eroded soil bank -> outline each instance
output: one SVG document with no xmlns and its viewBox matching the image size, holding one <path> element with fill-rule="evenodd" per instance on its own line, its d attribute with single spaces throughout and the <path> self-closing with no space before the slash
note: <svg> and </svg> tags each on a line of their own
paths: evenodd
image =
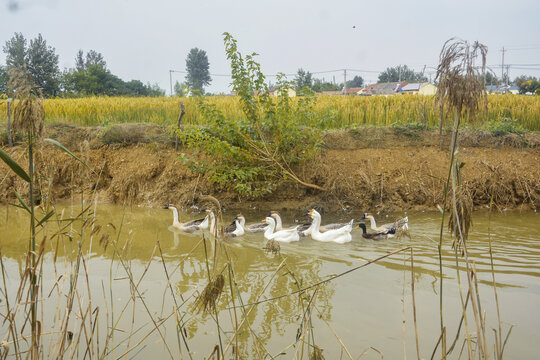
<svg viewBox="0 0 540 360">
<path fill-rule="evenodd" d="M 192 172 L 180 162 L 167 128 L 154 125 L 126 124 L 110 128 L 55 126 L 48 127 L 45 135 L 59 141 L 88 163 L 94 174 L 57 148 L 50 145 L 40 145 L 36 164 L 43 176 L 52 181 L 55 199 L 66 199 L 83 189 L 86 194 L 97 188 L 100 201 L 150 206 L 172 203 L 190 205 L 198 202 L 201 194 L 214 195 L 228 208 L 252 207 L 273 209 L 318 207 L 328 211 L 352 208 L 374 211 L 399 211 L 411 209 L 434 209 L 443 203 L 443 183 L 448 174 L 449 150 L 439 151 L 439 133 L 428 131 L 402 131 L 370 128 L 332 131 L 325 134 L 325 148 L 319 157 L 297 169 L 297 174 L 306 181 L 324 187 L 326 192 L 309 189 L 290 181 L 284 181 L 272 195 L 254 201 L 240 198 L 211 184 L 205 176 Z M 489 204 L 491 195 L 496 207 L 534 209 L 540 205 L 540 135 L 534 134 L 496 136 L 490 133 L 466 131 L 461 136 L 460 161 L 464 162 L 463 182 L 478 209 Z M 0 201 L 14 200 L 13 184 L 21 196 L 28 193 L 27 185 L 0 162 Z M 22 164 L 26 164 L 26 153 L 22 143 L 11 149 L 1 145 L 11 156 Z M 48 183 L 43 178 L 40 183 L 44 192 Z M 445 132 L 445 148 L 448 148 L 449 134 Z"/>
</svg>

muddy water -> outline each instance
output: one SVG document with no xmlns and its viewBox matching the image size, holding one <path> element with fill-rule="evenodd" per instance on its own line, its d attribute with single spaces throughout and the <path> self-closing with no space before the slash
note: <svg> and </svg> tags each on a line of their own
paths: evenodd
<svg viewBox="0 0 540 360">
<path fill-rule="evenodd" d="M 90 290 L 93 310 L 97 305 L 101 308 L 98 324 L 101 350 L 105 341 L 104 336 L 113 319 L 118 329 L 111 340 L 114 358 L 133 348 L 128 354 L 137 358 L 166 358 L 170 355 L 156 331 L 152 332 L 152 319 L 163 322 L 162 333 L 174 357 L 178 355 L 178 341 L 172 309 L 176 300 L 185 324 L 187 342 L 195 359 L 207 357 L 219 342 L 214 318 L 194 311 L 193 295 L 202 290 L 208 281 L 206 255 L 212 272 L 213 243 L 208 241 L 206 251 L 199 235 L 171 232 L 172 215 L 169 210 L 98 205 L 95 223 L 102 226 L 102 230 L 90 238 L 88 229 L 81 242 L 66 237 L 46 243 L 43 276 L 43 315 L 45 324 L 55 324 L 58 300 L 68 292 L 69 286 L 57 279 L 75 276 L 74 255 L 79 244 L 87 257 L 80 271 L 81 305 L 75 305 L 75 313 L 89 302 L 86 289 Z M 256 358 L 281 354 L 286 359 L 302 355 L 301 342 L 295 344 L 297 335 L 307 328 L 301 326 L 304 313 L 298 295 L 280 296 L 319 282 L 400 248 L 410 246 L 414 248 L 414 279 L 420 352 L 423 358 L 429 358 L 440 334 L 438 241 L 440 222 L 440 213 L 409 213 L 411 239 L 406 238 L 375 241 L 363 239 L 359 230 L 353 231 L 353 242 L 344 245 L 321 243 L 305 238 L 296 243 L 281 245 L 281 256 L 265 254 L 263 234 L 254 234 L 226 241 L 226 249 L 233 263 L 234 277 L 246 310 L 256 301 L 280 297 L 254 306 L 248 316 L 249 326 L 242 327 L 237 340 L 239 358 Z M 374 348 L 390 359 L 416 356 L 412 305 L 410 252 L 394 255 L 335 279 L 305 294 L 304 307 L 313 296 L 312 333 L 308 336 L 322 349 L 326 359 L 348 358 L 339 342 L 345 345 L 353 358 L 381 358 Z M 489 224 L 487 213 L 474 213 L 474 224 L 468 244 L 471 261 L 475 262 L 478 273 L 482 311 L 486 313 L 486 332 L 490 346 L 494 344 L 492 328 L 498 329 L 487 237 L 491 234 L 502 324 L 505 336 L 510 324 L 515 324 L 505 350 L 505 359 L 536 358 L 539 352 L 540 314 L 540 213 L 493 213 Z M 28 237 L 27 217 L 22 210 L 2 207 L 0 211 L 0 245 L 8 277 L 2 287 L 14 300 Z M 444 319 L 450 342 L 454 339 L 461 314 L 461 305 L 456 277 L 456 265 L 450 237 L 444 230 Z M 232 338 L 236 315 L 240 322 L 244 308 L 230 309 L 240 301 L 231 302 L 228 270 L 224 268 L 224 249 L 215 268 L 226 276 L 225 290 L 218 304 L 222 343 L 225 348 Z M 134 308 L 129 301 L 131 294 L 126 268 L 140 284 L 138 298 L 143 299 L 148 311 L 138 299 Z M 302 210 L 282 213 L 286 226 L 304 220 Z M 249 223 L 261 220 L 267 211 L 244 211 Z M 190 211 L 179 214 L 183 220 L 193 219 L 201 216 Z M 81 229 L 80 222 L 63 230 L 75 234 Z M 451 357 L 456 359 L 463 343 L 462 336 Z M 325 214 L 322 222 L 338 220 L 337 216 Z M 99 240 L 104 233 L 110 234 L 108 246 Z M 51 236 L 57 229 L 51 224 L 45 231 Z M 360 218 L 360 213 L 353 213 L 340 219 Z M 76 337 L 78 320 L 70 322 Z M 470 312 L 468 318 L 474 333 L 473 316 Z M 71 209 L 67 206 L 63 217 L 70 217 Z M 149 334 L 143 344 L 136 347 L 137 342 Z M 0 305 L 4 315 L 6 306 L 4 300 Z M 236 211 L 224 215 L 229 220 Z M 235 358 L 230 349 L 227 358 Z M 170 278 L 170 288 L 164 269 Z M 303 355 L 307 358 L 307 345 Z"/>
</svg>

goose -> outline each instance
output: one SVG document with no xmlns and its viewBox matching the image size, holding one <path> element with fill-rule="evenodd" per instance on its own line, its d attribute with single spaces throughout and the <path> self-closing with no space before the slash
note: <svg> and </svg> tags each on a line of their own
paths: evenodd
<svg viewBox="0 0 540 360">
<path fill-rule="evenodd" d="M 207 214 L 203 221 L 199 226 L 200 229 L 205 230 L 207 230 L 212 229 L 215 223 L 215 216 L 212 210 L 210 209 L 201 209 L 207 213 Z"/>
<path fill-rule="evenodd" d="M 362 228 L 362 237 L 366 238 L 367 239 L 377 240 L 386 239 L 389 237 L 391 237 L 395 236 L 396 228 L 393 228 L 389 230 L 373 233 L 367 233 L 366 225 L 363 223 L 359 223 L 357 227 Z"/>
<path fill-rule="evenodd" d="M 398 231 L 399 230 L 408 230 L 408 217 L 405 217 L 396 221 L 392 223 L 388 223 L 383 225 L 377 226 L 374 217 L 371 213 L 364 213 L 361 220 L 368 219 L 370 220 L 371 229 L 377 232 L 387 232 L 394 228 Z M 395 234 L 389 234 L 389 238 L 395 236 Z"/>
<path fill-rule="evenodd" d="M 321 225 L 319 227 L 319 232 L 323 233 L 329 230 L 334 230 L 342 228 L 351 224 L 349 223 L 331 223 L 333 224 Z M 310 235 L 314 227 L 314 223 L 313 222 L 309 224 L 303 224 L 299 226 L 299 231 L 301 236 L 306 236 Z"/>
<path fill-rule="evenodd" d="M 245 230 L 243 224 L 245 224 L 245 218 L 241 213 L 234 218 L 232 223 L 226 227 L 225 226 L 224 232 L 226 237 L 236 237 L 241 236 L 245 234 Z"/>
<path fill-rule="evenodd" d="M 351 220 L 346 226 L 336 229 L 328 230 L 322 234 L 320 231 L 321 216 L 314 208 L 307 213 L 313 220 L 313 225 L 311 229 L 311 236 L 314 240 L 324 242 L 333 242 L 341 244 L 349 242 L 352 240 L 351 234 L 350 233 L 352 230 L 354 220 Z"/>
<path fill-rule="evenodd" d="M 206 218 L 194 220 L 184 223 L 179 222 L 178 210 L 173 204 L 168 204 L 163 207 L 165 209 L 171 209 L 173 213 L 173 222 L 172 227 L 179 230 L 186 232 L 193 232 L 201 229 L 201 225 L 205 222 Z"/>
<path fill-rule="evenodd" d="M 238 215 L 237 215 L 239 222 L 242 226 L 246 232 L 250 232 L 254 233 L 259 232 L 264 232 L 268 226 L 268 224 L 263 222 L 249 225 L 246 225 L 246 221 L 245 217 L 241 214 L 240 214 Z M 230 226 L 234 225 L 234 221 L 229 225 Z"/>
<path fill-rule="evenodd" d="M 276 230 L 283 230 L 281 217 L 280 216 L 279 212 L 276 211 L 272 211 L 268 213 L 267 217 L 273 217 L 276 223 Z M 291 229 L 295 228 L 301 233 L 305 230 L 309 228 L 312 224 L 303 224 L 292 227 L 286 229 Z"/>
<path fill-rule="evenodd" d="M 323 233 L 329 230 L 333 230 L 342 228 L 349 225 L 350 223 L 346 222 L 348 223 L 333 223 L 319 226 L 319 230 L 322 234 Z M 310 235 L 314 227 L 314 222 L 306 224 L 301 224 L 299 228 L 300 235 L 302 236 L 306 236 Z M 304 216 L 308 215 L 308 213 L 305 213 Z"/>
<path fill-rule="evenodd" d="M 287 229 L 281 230 L 274 232 L 276 228 L 276 220 L 272 217 L 267 217 L 262 221 L 269 224 L 268 225 L 264 233 L 264 237 L 268 240 L 275 240 L 279 242 L 285 242 L 287 243 L 301 240 L 300 238 L 297 227 L 291 229 Z"/>
</svg>

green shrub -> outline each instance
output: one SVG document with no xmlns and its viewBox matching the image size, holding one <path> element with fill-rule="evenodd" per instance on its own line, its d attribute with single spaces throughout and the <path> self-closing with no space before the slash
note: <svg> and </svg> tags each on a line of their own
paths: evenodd
<svg viewBox="0 0 540 360">
<path fill-rule="evenodd" d="M 293 83 L 286 80 L 283 75 L 278 76 L 277 85 L 281 90 L 278 97 L 271 97 L 260 66 L 255 60 L 256 53 L 243 57 L 237 48 L 237 41 L 226 32 L 224 38 L 227 57 L 231 64 L 233 90 L 240 99 L 243 117 L 227 116 L 205 98 L 200 96 L 197 100 L 197 106 L 205 126 L 187 126 L 182 130 L 173 127 L 173 131 L 187 147 L 203 154 L 212 160 L 205 161 L 190 159 L 183 157 L 182 161 L 193 170 L 207 174 L 210 181 L 228 190 L 232 190 L 245 197 L 256 198 L 271 193 L 282 179 L 290 178 L 310 187 L 320 188 L 314 185 L 304 183 L 292 171 L 293 166 L 313 157 L 318 151 L 321 141 L 321 130 L 308 126 L 314 123 L 323 123 L 328 120 L 326 112 L 315 111 L 316 99 L 314 93 L 308 93 L 294 101 L 289 98 L 286 89 L 295 87 Z"/>
<path fill-rule="evenodd" d="M 518 121 L 519 120 L 514 120 L 510 118 L 504 118 L 499 121 L 491 121 L 487 123 L 486 129 L 491 132 L 496 136 L 502 136 L 511 133 L 520 134 L 526 131 L 523 127 Z"/>
</svg>

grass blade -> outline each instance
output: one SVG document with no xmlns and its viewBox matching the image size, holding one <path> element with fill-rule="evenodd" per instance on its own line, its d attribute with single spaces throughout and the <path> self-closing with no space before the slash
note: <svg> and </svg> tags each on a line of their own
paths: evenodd
<svg viewBox="0 0 540 360">
<path fill-rule="evenodd" d="M 74 154 L 72 152 L 59 142 L 53 139 L 47 138 L 43 140 L 49 142 L 52 144 L 58 147 L 62 150 L 67 153 L 82 164 L 91 171 L 94 172 L 86 163 Z"/>
<path fill-rule="evenodd" d="M 16 174 L 21 178 L 27 182 L 30 182 L 30 178 L 26 171 L 22 169 L 20 165 L 14 160 L 4 151 L 0 148 L 0 157 L 13 171 Z"/>
<path fill-rule="evenodd" d="M 31 214 L 31 211 L 29 207 L 18 193 L 15 189 L 14 192 L 22 207 L 24 209 L 30 214 Z"/>
<path fill-rule="evenodd" d="M 36 227 L 39 226 L 40 226 L 45 222 L 54 214 L 54 210 L 51 211 L 42 219 L 37 223 Z"/>
</svg>

